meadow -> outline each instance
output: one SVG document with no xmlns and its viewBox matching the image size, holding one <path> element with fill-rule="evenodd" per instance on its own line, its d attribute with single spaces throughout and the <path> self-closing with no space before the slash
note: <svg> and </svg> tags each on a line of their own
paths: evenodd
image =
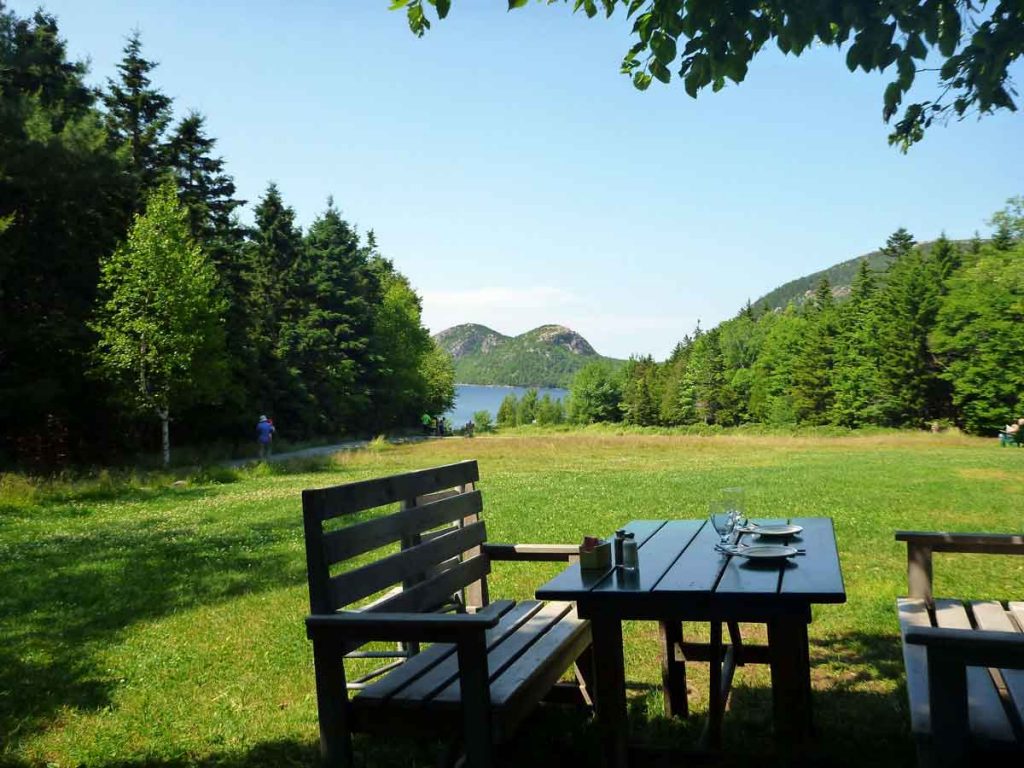
<svg viewBox="0 0 1024 768">
<path fill-rule="evenodd" d="M 368 451 L 238 470 L 215 469 L 183 475 L 104 475 L 91 479 L 44 482 L 6 474 L 0 481 L 0 766 L 96 767 L 315 766 L 317 735 L 311 655 L 303 624 L 307 603 L 299 491 L 469 458 L 480 461 L 486 520 L 491 541 L 576 542 L 585 534 L 605 535 L 630 519 L 702 517 L 718 488 L 743 485 L 752 517 L 827 516 L 834 517 L 849 603 L 816 608 L 810 629 L 817 736 L 812 762 L 825 765 L 912 765 L 894 601 L 906 589 L 905 552 L 891 535 L 896 528 L 1020 532 L 1024 451 L 998 448 L 996 441 L 951 434 L 886 433 L 839 436 L 617 434 L 585 432 L 446 439 L 402 447 L 374 443 Z M 706 667 L 691 665 L 691 718 L 672 722 L 662 718 L 655 624 L 633 622 L 624 632 L 633 736 L 653 744 L 686 748 L 696 743 L 706 711 Z M 775 762 L 767 669 L 739 668 L 725 722 L 723 765 Z M 596 759 L 594 726 L 577 712 L 539 712 L 524 729 L 532 738 L 518 740 L 501 753 L 508 765 L 551 765 Z M 936 564 L 936 592 L 982 598 L 1021 598 L 1024 564 L 1016 558 L 939 555 Z M 436 744 L 356 740 L 359 759 L 367 766 L 434 765 Z M 527 598 L 559 565 L 496 563 L 491 579 L 492 596 Z M 750 626 L 745 634 L 764 637 L 760 627 Z"/>
</svg>

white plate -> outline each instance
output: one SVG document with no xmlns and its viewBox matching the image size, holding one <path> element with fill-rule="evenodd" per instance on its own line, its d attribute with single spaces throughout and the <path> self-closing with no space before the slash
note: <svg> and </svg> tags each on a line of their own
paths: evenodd
<svg viewBox="0 0 1024 768">
<path fill-rule="evenodd" d="M 779 537 L 790 536 L 798 534 L 803 530 L 801 525 L 789 524 L 755 525 L 750 526 L 743 531 L 746 533 L 752 533 L 762 537 Z"/>
<path fill-rule="evenodd" d="M 747 546 L 739 546 L 732 549 L 732 553 L 738 556 L 753 559 L 783 559 L 794 556 L 798 554 L 798 548 L 785 545 L 761 544 L 755 544 Z"/>
</svg>

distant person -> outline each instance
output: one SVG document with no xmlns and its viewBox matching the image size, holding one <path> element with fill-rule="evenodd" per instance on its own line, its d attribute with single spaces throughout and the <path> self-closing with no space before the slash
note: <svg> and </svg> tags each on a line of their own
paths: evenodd
<svg viewBox="0 0 1024 768">
<path fill-rule="evenodd" d="M 421 422 L 423 427 L 424 434 L 430 435 L 433 431 L 433 419 L 428 413 L 424 413 L 421 418 Z"/>
<path fill-rule="evenodd" d="M 259 449 L 259 459 L 264 460 L 271 455 L 273 434 L 276 430 L 272 422 L 265 415 L 261 415 L 257 425 L 257 437 Z"/>
</svg>

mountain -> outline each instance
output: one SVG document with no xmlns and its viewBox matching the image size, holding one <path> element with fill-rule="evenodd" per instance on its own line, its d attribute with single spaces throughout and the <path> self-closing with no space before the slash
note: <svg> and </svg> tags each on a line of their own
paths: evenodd
<svg viewBox="0 0 1024 768">
<path fill-rule="evenodd" d="M 622 361 L 606 358 L 598 354 L 587 340 L 571 329 L 558 325 L 544 325 L 512 338 L 480 324 L 463 324 L 438 332 L 433 338 L 452 355 L 455 361 L 456 382 L 468 384 L 567 387 L 576 372 L 588 363 L 597 360 L 604 360 L 618 366 Z"/>
<path fill-rule="evenodd" d="M 849 295 L 850 288 L 862 260 L 867 260 L 872 270 L 876 272 L 883 272 L 891 264 L 891 258 L 877 250 L 842 262 L 825 269 L 790 281 L 776 288 L 753 302 L 755 308 L 765 307 L 770 309 L 783 308 L 792 301 L 799 303 L 812 294 L 823 276 L 827 277 L 835 297 L 841 299 Z M 918 244 L 926 253 L 933 245 L 934 241 Z M 962 248 L 966 248 L 971 241 L 953 241 Z"/>
</svg>

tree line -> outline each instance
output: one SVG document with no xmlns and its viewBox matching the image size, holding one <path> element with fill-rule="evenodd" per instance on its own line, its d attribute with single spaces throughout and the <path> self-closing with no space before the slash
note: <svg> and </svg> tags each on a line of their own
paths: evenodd
<svg viewBox="0 0 1024 768">
<path fill-rule="evenodd" d="M 273 182 L 254 205 L 252 226 L 239 222 L 240 198 L 202 115 L 193 111 L 175 120 L 174 103 L 152 82 L 155 63 L 145 58 L 138 32 L 129 37 L 115 75 L 99 89 L 86 84 L 87 65 L 69 59 L 54 16 L 41 11 L 22 18 L 0 3 L 0 424 L 0 463 L 99 461 L 155 446 L 157 418 L 172 424 L 176 441 L 250 441 L 258 414 L 272 415 L 282 433 L 294 438 L 374 431 L 414 424 L 423 411 L 437 413 L 449 408 L 454 396 L 452 363 L 421 324 L 421 301 L 405 277 L 380 253 L 372 230 L 362 234 L 331 202 L 305 231 Z"/>
<path fill-rule="evenodd" d="M 890 263 L 884 271 L 875 271 L 863 260 L 846 299 L 838 302 L 826 278 L 811 295 L 782 309 L 754 308 L 748 303 L 736 316 L 707 331 L 699 328 L 682 340 L 665 362 L 634 356 L 620 372 L 596 363 L 578 372 L 570 389 L 569 418 L 576 423 L 621 422 L 643 426 L 773 424 L 920 427 L 935 423 L 955 424 L 974 434 L 990 434 L 1024 411 L 1024 198 L 1015 198 L 991 220 L 996 229 L 992 239 L 961 245 L 942 237 L 925 248 L 902 228 L 889 237 L 882 251 Z"/>
</svg>

